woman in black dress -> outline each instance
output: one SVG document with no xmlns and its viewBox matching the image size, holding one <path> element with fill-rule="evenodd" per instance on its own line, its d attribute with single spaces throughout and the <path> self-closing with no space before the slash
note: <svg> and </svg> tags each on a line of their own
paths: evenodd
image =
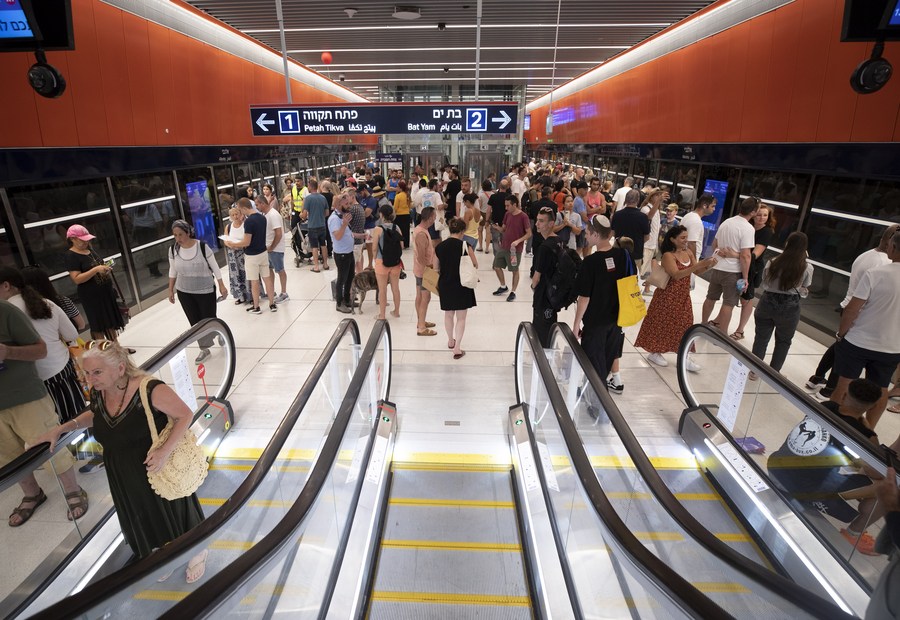
<svg viewBox="0 0 900 620">
<path fill-rule="evenodd" d="M 474 290 L 463 286 L 460 281 L 460 262 L 463 256 L 463 247 L 477 269 L 477 260 L 471 247 L 463 241 L 463 235 L 466 229 L 466 223 L 460 218 L 452 218 L 448 224 L 450 237 L 439 244 L 435 250 L 435 267 L 439 272 L 438 286 L 441 309 L 445 311 L 445 326 L 448 336 L 448 346 L 453 352 L 453 358 L 458 360 L 466 354 L 460 347 L 465 330 L 467 310 L 476 306 Z"/>
<path fill-rule="evenodd" d="M 84 308 L 90 328 L 92 338 L 98 339 L 104 338 L 115 342 L 118 331 L 124 329 L 124 320 L 119 310 L 115 290 L 112 279 L 112 266 L 104 264 L 100 258 L 91 250 L 90 241 L 95 238 L 83 225 L 71 225 L 66 233 L 70 246 L 65 258 L 66 268 L 72 281 L 76 284 L 79 300 Z"/>
<path fill-rule="evenodd" d="M 146 475 L 160 470 L 183 435 L 192 424 L 193 414 L 171 387 L 158 380 L 151 380 L 148 385 L 148 396 L 157 430 L 161 432 L 171 417 L 175 424 L 166 443 L 148 455 L 152 443 L 147 417 L 142 404 L 139 388 L 145 373 L 136 367 L 124 349 L 116 343 L 108 340 L 90 341 L 82 356 L 82 366 L 91 385 L 90 408 L 71 420 L 49 431 L 34 442 L 50 442 L 53 451 L 57 440 L 63 433 L 93 427 L 94 436 L 103 448 L 103 458 L 111 495 L 125 540 L 137 557 L 142 558 L 198 525 L 205 518 L 196 494 L 170 501 L 156 494 Z M 186 582 L 193 583 L 204 575 L 207 551 L 203 550 L 189 561 L 186 571 Z"/>
</svg>

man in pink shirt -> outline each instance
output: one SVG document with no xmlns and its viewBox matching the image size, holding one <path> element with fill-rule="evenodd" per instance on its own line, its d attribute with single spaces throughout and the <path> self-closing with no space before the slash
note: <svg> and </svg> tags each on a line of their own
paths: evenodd
<svg viewBox="0 0 900 620">
<path fill-rule="evenodd" d="M 512 303 L 516 298 L 516 291 L 519 281 L 519 267 L 525 243 L 532 235 L 531 224 L 528 216 L 520 207 L 518 197 L 514 194 L 509 194 L 505 198 L 506 213 L 501 226 L 492 225 L 494 229 L 502 233 L 500 248 L 496 253 L 493 263 L 494 270 L 500 282 L 500 286 L 492 295 L 499 296 L 508 291 L 505 280 L 504 269 L 508 269 L 512 274 L 512 289 L 509 293 L 506 300 Z"/>
</svg>

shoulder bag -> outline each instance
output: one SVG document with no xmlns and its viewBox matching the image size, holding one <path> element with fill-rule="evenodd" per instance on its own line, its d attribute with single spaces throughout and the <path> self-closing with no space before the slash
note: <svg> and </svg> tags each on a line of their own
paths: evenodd
<svg viewBox="0 0 900 620">
<path fill-rule="evenodd" d="M 173 500 L 188 496 L 196 492 L 207 476 L 208 464 L 202 449 L 196 444 L 197 440 L 192 430 L 187 430 L 181 438 L 164 465 L 158 472 L 147 474 L 149 483 L 157 495 L 167 500 Z M 171 416 L 162 432 L 158 433 L 152 412 L 147 390 L 148 383 L 153 378 L 148 376 L 142 379 L 140 386 L 141 401 L 147 418 L 152 444 L 148 454 L 158 449 L 165 444 L 171 433 L 175 423 Z"/>
<path fill-rule="evenodd" d="M 649 284 L 664 291 L 670 280 L 670 276 L 660 262 L 652 266 L 651 273 L 647 276 L 646 281 Z"/>
<path fill-rule="evenodd" d="M 461 285 L 467 288 L 474 289 L 476 288 L 478 281 L 477 269 L 469 256 L 467 251 L 468 245 L 464 240 L 462 243 L 462 253 L 460 258 L 459 271 Z"/>
</svg>

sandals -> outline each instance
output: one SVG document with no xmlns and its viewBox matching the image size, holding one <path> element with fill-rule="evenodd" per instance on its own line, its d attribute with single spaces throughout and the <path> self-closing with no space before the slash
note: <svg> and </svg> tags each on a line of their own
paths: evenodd
<svg viewBox="0 0 900 620">
<path fill-rule="evenodd" d="M 417 330 L 417 336 L 434 336 L 438 334 L 435 330 L 428 328 L 425 329 L 420 331 Z"/>
<path fill-rule="evenodd" d="M 47 497 L 43 490 L 39 488 L 39 494 L 34 496 L 23 496 L 19 506 L 13 509 L 12 513 L 9 517 L 10 520 L 15 516 L 19 516 L 20 522 L 18 523 L 8 522 L 10 527 L 19 527 L 28 521 L 39 506 L 46 502 Z M 27 509 L 21 505 L 27 503 L 33 503 L 34 505 Z"/>
<path fill-rule="evenodd" d="M 721 325 L 717 322 L 712 320 L 708 320 L 710 321 L 707 321 L 707 325 L 712 328 L 719 329 Z"/>
<path fill-rule="evenodd" d="M 742 331 L 736 331 L 729 336 L 732 340 L 739 341 L 744 339 L 744 332 Z"/>
<path fill-rule="evenodd" d="M 450 339 L 452 340 L 448 341 L 448 349 L 454 349 L 456 345 L 456 340 L 454 339 Z"/>
<path fill-rule="evenodd" d="M 458 360 L 465 356 L 466 352 L 464 351 L 459 352 L 461 353 L 456 353 L 453 355 L 453 359 L 456 360 Z"/>
<path fill-rule="evenodd" d="M 887 411 L 892 413 L 899 414 L 900 414 L 900 404 L 896 405 L 894 405 L 887 407 Z"/>
<path fill-rule="evenodd" d="M 88 493 L 82 488 L 78 491 L 64 495 L 68 506 L 67 516 L 68 520 L 73 521 L 83 517 L 87 512 L 89 508 Z M 76 515 L 75 511 L 82 511 Z M 71 500 L 77 500 L 73 504 Z"/>
<path fill-rule="evenodd" d="M 437 325 L 435 323 L 426 321 L 425 324 L 424 322 L 426 328 L 433 328 Z"/>
<path fill-rule="evenodd" d="M 186 571 L 186 584 L 193 584 L 204 576 L 206 567 L 206 562 L 208 558 L 208 550 L 204 549 L 203 551 L 192 558 L 189 562 Z"/>
<path fill-rule="evenodd" d="M 311 269 L 311 272 L 315 273 L 319 273 L 322 271 L 317 267 Z"/>
</svg>

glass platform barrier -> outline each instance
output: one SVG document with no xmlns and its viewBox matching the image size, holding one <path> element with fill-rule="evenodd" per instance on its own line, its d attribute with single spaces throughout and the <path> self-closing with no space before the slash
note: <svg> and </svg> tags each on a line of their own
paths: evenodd
<svg viewBox="0 0 900 620">
<path fill-rule="evenodd" d="M 0 470 L 0 502 L 14 507 L 21 499 L 22 491 L 17 482 L 33 473 L 50 499 L 28 523 L 16 528 L 9 527 L 0 529 L 2 543 L 7 552 L 15 555 L 17 561 L 8 563 L 0 578 L 0 614 L 7 618 L 16 617 L 37 599 L 58 600 L 67 591 L 82 587 L 87 581 L 121 567 L 132 556 L 123 542 L 113 507 L 99 449 L 89 430 L 77 430 L 60 439 L 57 450 L 69 450 L 75 458 L 75 480 L 89 495 L 90 507 L 85 516 L 73 522 L 67 519 L 62 485 L 59 481 L 46 443 L 31 448 L 17 459 Z M 226 398 L 234 377 L 236 358 L 233 336 L 225 323 L 217 319 L 210 319 L 189 329 L 141 365 L 141 369 L 167 383 L 194 412 L 192 430 L 209 458 L 213 456 L 219 444 L 234 422 L 233 410 Z M 199 353 L 198 341 L 214 341 L 212 354 L 205 365 L 196 366 L 187 355 Z"/>
<path fill-rule="evenodd" d="M 375 475 L 372 463 L 389 461 L 393 435 L 393 407 L 387 400 L 390 388 L 391 342 L 388 322 L 381 320 L 376 322 L 340 401 L 329 403 L 328 428 L 320 436 L 305 484 L 279 494 L 279 503 L 283 508 L 268 527 L 247 546 L 223 555 L 213 574 L 162 605 L 156 599 L 154 609 L 137 610 L 131 604 L 113 609 L 101 605 L 88 611 L 86 617 L 97 618 L 130 614 L 171 619 L 214 617 L 267 618 L 277 615 L 294 618 L 319 618 L 319 609 L 327 609 L 350 534 L 353 513 L 358 503 L 364 483 Z M 170 567 L 167 563 L 159 568 L 160 573 Z M 131 588 L 130 596 L 135 597 L 137 588 Z M 146 586 L 153 587 L 153 574 Z"/>
<path fill-rule="evenodd" d="M 583 462 L 583 487 L 602 499 L 614 518 L 603 518 L 604 528 L 597 527 L 598 514 L 581 494 L 563 495 L 554 502 L 565 510 L 572 533 L 567 538 L 573 560 L 579 561 L 576 578 L 580 600 L 592 603 L 583 610 L 602 615 L 614 604 L 623 617 L 632 610 L 638 617 L 669 617 L 674 599 L 672 589 L 677 582 L 682 597 L 686 591 L 697 600 L 705 599 L 725 616 L 780 618 L 850 618 L 849 608 L 830 597 L 819 596 L 772 570 L 766 554 L 760 552 L 747 532 L 735 528 L 734 518 L 721 503 L 708 501 L 709 489 L 690 457 L 692 469 L 672 467 L 659 472 L 639 441 L 630 428 L 629 416 L 638 417 L 639 411 L 621 412 L 566 324 L 557 324 L 551 333 L 551 346 L 534 359 L 538 365 L 547 364 L 563 401 L 562 416 L 543 410 L 535 411 L 535 433 L 549 455 L 544 460 L 560 481 L 572 478 L 574 464 Z M 650 579 L 645 568 L 642 582 L 635 579 L 636 564 L 620 557 L 609 542 L 614 523 L 653 560 L 647 562 L 664 586 Z M 610 576 L 603 584 L 617 583 L 618 595 L 611 599 L 608 590 L 597 585 L 599 573 Z M 526 374 L 518 378 L 521 391 L 534 390 L 535 381 Z M 682 500 L 692 500 L 690 511 L 683 506 Z M 519 334 L 533 329 L 526 323 Z M 679 490 L 677 497 L 670 486 Z"/>
<path fill-rule="evenodd" d="M 768 549 L 771 561 L 790 577 L 812 591 L 840 601 L 857 615 L 864 616 L 873 588 L 888 564 L 887 556 L 878 554 L 879 544 L 864 553 L 858 539 L 841 534 L 852 523 L 856 531 L 866 530 L 875 538 L 883 527 L 880 511 L 862 466 L 879 478 L 885 474 L 887 453 L 746 349 L 717 331 L 697 324 L 684 335 L 678 355 L 678 381 L 687 406 L 678 429 L 710 481 L 741 517 L 752 536 Z M 699 373 L 687 373 L 683 364 L 689 351 L 705 370 Z"/>
<path fill-rule="evenodd" d="M 75 560 L 82 565 L 59 573 L 58 577 L 42 587 L 33 589 L 32 601 L 18 612 L 22 617 L 55 618 L 157 617 L 206 583 L 259 540 L 266 536 L 286 513 L 295 496 L 302 493 L 358 363 L 360 338 L 357 324 L 348 318 L 339 324 L 265 448 L 252 466 L 213 456 L 208 477 L 197 493 L 207 517 L 200 525 L 145 558 L 136 561 L 127 553 L 116 553 L 124 559 L 113 571 L 108 566 L 107 547 L 99 544 L 104 529 L 112 526 L 111 540 L 121 537 L 116 518 L 107 518 L 101 532 L 85 542 Z M 230 360 L 217 365 L 217 353 L 207 360 L 204 379 L 224 395 L 231 383 L 235 365 L 233 339 L 223 322 L 195 326 L 188 340 L 180 339 L 181 355 L 211 329 L 222 331 Z M 208 553 L 204 578 L 193 584 L 186 584 L 184 571 L 190 559 L 205 548 Z M 172 356 L 161 354 L 153 358 L 163 364 L 179 353 L 173 350 Z M 219 379 L 219 368 L 227 373 Z M 159 373 L 166 379 L 168 371 Z"/>
</svg>

